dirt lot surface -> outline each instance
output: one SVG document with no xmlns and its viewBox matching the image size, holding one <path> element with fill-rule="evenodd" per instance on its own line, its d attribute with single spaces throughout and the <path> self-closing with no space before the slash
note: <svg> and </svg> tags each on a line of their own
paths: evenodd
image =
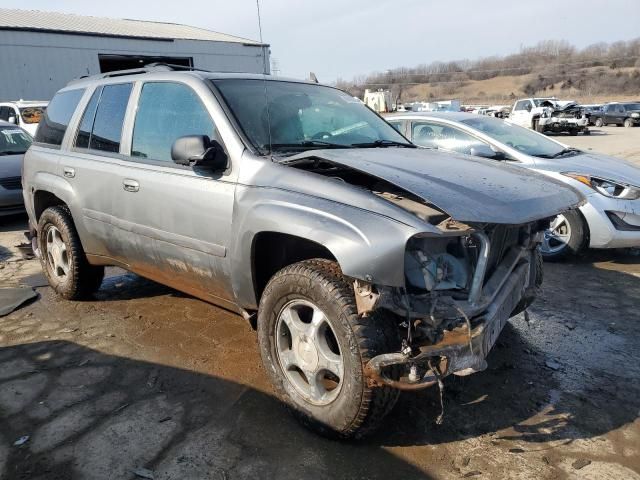
<svg viewBox="0 0 640 480">
<path fill-rule="evenodd" d="M 0 319 L 0 479 L 119 479 L 140 478 L 171 479 L 264 479 L 473 478 L 520 479 L 640 479 L 640 257 L 629 251 L 592 253 L 570 264 L 546 264 L 543 294 L 531 308 L 529 324 L 521 314 L 510 321 L 489 357 L 487 370 L 465 378 L 451 377 L 446 380 L 444 425 L 434 424 L 440 407 L 436 390 L 405 394 L 376 436 L 361 442 L 339 442 L 322 439 L 300 427 L 272 394 L 260 363 L 255 334 L 240 317 L 114 268 L 93 301 L 71 302 L 58 299 L 41 278 L 38 260 L 23 260 L 16 248 L 26 224 L 24 217 L 0 220 L 0 286 L 34 285 L 40 299 Z M 605 129 L 608 135 L 571 138 L 569 143 L 604 150 L 599 140 L 610 140 L 611 147 L 621 148 L 615 138 L 629 129 Z"/>
<path fill-rule="evenodd" d="M 559 135 L 552 137 L 571 146 L 582 149 L 614 156 L 626 159 L 640 166 L 640 127 L 630 128 L 610 126 L 600 128 L 594 127 L 590 127 L 591 135 L 580 135 L 575 137 Z"/>
</svg>

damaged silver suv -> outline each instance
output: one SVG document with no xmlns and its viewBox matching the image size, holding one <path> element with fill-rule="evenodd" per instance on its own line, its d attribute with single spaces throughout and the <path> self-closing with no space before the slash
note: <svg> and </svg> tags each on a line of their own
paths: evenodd
<svg viewBox="0 0 640 480">
<path fill-rule="evenodd" d="M 485 369 L 487 355 L 508 318 L 528 308 L 542 279 L 542 264 L 538 246 L 550 217 L 581 204 L 581 195 L 561 183 L 519 168 L 470 157 L 417 149 L 385 121 L 348 94 L 331 87 L 271 77 L 175 70 L 166 66 L 150 66 L 140 70 L 110 73 L 74 81 L 54 96 L 24 162 L 24 191 L 33 243 L 51 287 L 66 299 L 81 299 L 99 289 L 106 265 L 118 266 L 244 315 L 257 329 L 262 358 L 276 392 L 304 423 L 323 433 L 341 437 L 359 437 L 374 429 L 396 402 L 399 391 L 442 385 L 442 379 L 449 374 L 464 375 Z"/>
</svg>

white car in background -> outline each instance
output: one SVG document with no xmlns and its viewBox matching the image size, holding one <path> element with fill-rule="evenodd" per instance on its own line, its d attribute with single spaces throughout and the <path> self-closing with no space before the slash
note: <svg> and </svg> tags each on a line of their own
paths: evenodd
<svg viewBox="0 0 640 480">
<path fill-rule="evenodd" d="M 447 150 L 491 159 L 515 163 L 563 181 L 582 192 L 587 199 L 587 203 L 575 210 L 569 211 L 555 217 L 545 235 L 541 250 L 546 259 L 558 259 L 575 254 L 586 248 L 613 248 L 640 247 L 640 168 L 618 158 L 582 151 L 568 146 L 541 134 L 500 119 L 465 113 L 430 113 L 386 116 L 387 121 L 418 146 Z"/>
<path fill-rule="evenodd" d="M 0 121 L 5 121 L 20 127 L 29 133 L 32 137 L 35 136 L 36 131 L 41 118 L 48 104 L 48 101 L 28 101 L 20 100 L 11 102 L 0 102 Z"/>
</svg>

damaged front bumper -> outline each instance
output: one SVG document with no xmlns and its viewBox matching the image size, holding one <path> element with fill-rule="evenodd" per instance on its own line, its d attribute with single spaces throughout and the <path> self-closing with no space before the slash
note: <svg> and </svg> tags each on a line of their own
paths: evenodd
<svg viewBox="0 0 640 480">
<path fill-rule="evenodd" d="M 510 248 L 488 278 L 481 272 L 479 293 L 474 297 L 473 284 L 468 298 L 463 300 L 451 300 L 443 306 L 448 310 L 458 312 L 459 322 L 450 321 L 433 342 L 429 337 L 415 340 L 409 345 L 406 341 L 401 352 L 380 354 L 365 364 L 365 374 L 371 386 L 388 386 L 404 390 L 415 390 L 435 385 L 440 378 L 451 374 L 466 375 L 484 370 L 486 366 L 486 358 L 508 320 L 531 289 L 535 288 L 536 246 L 538 235 L 529 244 L 514 246 Z M 434 317 L 433 295 L 413 296 L 409 299 L 410 308 L 402 310 L 400 302 L 389 292 L 383 290 L 379 298 L 375 299 L 376 306 L 386 308 L 407 319 L 404 323 L 410 328 L 419 318 Z M 369 299 L 368 308 L 373 307 L 371 295 L 365 297 L 361 285 L 356 284 L 356 297 L 361 296 L 360 306 L 365 306 L 361 298 Z M 476 274 L 482 266 L 481 261 L 476 267 Z M 405 374 L 397 375 L 400 368 Z"/>
</svg>

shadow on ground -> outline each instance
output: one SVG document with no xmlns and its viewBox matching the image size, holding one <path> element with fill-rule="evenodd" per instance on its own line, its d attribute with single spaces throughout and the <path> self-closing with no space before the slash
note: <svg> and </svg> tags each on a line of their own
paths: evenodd
<svg viewBox="0 0 640 480">
<path fill-rule="evenodd" d="M 422 473 L 382 449 L 326 440 L 304 430 L 285 412 L 280 402 L 249 387 L 210 376 L 170 367 L 105 354 L 66 341 L 48 341 L 0 349 L 0 466 L 6 479 L 133 478 L 132 470 L 143 467 L 153 470 L 157 479 L 210 478 L 214 479 L 237 478 L 425 478 Z M 13 442 L 24 435 L 30 435 L 29 441 L 21 447 L 12 446 Z"/>
</svg>

